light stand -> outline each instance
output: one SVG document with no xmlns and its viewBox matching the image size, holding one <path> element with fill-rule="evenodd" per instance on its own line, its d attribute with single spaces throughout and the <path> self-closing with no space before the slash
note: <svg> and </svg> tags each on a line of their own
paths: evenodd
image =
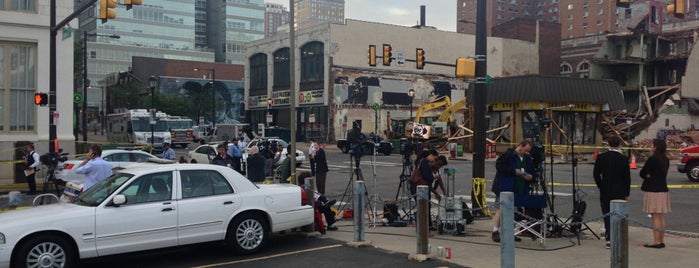
<svg viewBox="0 0 699 268">
<path fill-rule="evenodd" d="M 209 71 L 211 75 L 212 93 L 212 130 L 215 126 L 216 122 L 216 95 L 215 97 L 216 91 L 216 90 L 215 69 L 213 68 L 208 69 L 206 68 L 194 68 L 193 70 L 196 72 L 203 70 Z"/>
<path fill-rule="evenodd" d="M 154 91 L 158 84 L 158 80 L 155 76 L 151 75 L 148 81 L 149 82 L 149 86 L 151 90 L 151 116 L 150 120 L 151 136 L 151 153 L 153 153 L 154 147 L 154 128 L 156 123 L 156 115 L 157 111 L 155 107 L 155 98 Z"/>
<path fill-rule="evenodd" d="M 395 196 L 396 206 L 399 202 L 401 203 L 408 202 L 408 206 L 401 206 L 404 215 L 401 219 L 407 218 L 409 222 L 413 222 L 414 218 L 413 219 L 414 201 L 410 189 L 411 186 L 408 180 L 411 178 L 413 169 L 413 163 L 411 158 L 412 146 L 407 138 L 402 138 L 400 151 L 403 158 L 403 163 L 402 172 L 399 177 L 400 179 L 399 186 Z"/>
<path fill-rule="evenodd" d="M 378 214 L 377 209 L 380 200 L 381 201 L 382 200 L 377 190 L 377 184 L 376 161 L 377 152 L 379 144 L 380 143 L 376 143 L 376 139 L 375 141 L 376 136 L 374 136 L 372 142 L 372 144 L 374 144 L 373 148 L 372 161 L 373 176 L 374 188 L 374 193 L 371 197 L 371 198 L 374 202 L 373 208 L 372 227 L 376 227 L 377 223 L 377 218 Z"/>
</svg>

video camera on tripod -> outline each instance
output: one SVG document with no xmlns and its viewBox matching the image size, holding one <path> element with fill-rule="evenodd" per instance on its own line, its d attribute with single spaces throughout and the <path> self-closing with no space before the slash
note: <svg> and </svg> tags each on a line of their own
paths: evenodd
<svg viewBox="0 0 699 268">
<path fill-rule="evenodd" d="M 41 155 L 39 159 L 42 164 L 50 167 L 54 167 L 58 165 L 61 162 L 67 161 L 67 153 L 55 152 L 50 152 L 45 154 Z"/>
</svg>

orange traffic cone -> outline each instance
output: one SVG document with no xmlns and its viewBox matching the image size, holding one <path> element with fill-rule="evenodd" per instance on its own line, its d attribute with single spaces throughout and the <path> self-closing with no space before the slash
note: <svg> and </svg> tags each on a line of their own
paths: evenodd
<svg viewBox="0 0 699 268">
<path fill-rule="evenodd" d="M 599 151 L 595 150 L 593 156 L 593 160 L 597 160 L 598 156 L 598 152 Z"/>
<path fill-rule="evenodd" d="M 633 169 L 637 169 L 637 165 L 635 155 L 633 154 L 631 155 L 631 159 L 630 168 Z"/>
</svg>

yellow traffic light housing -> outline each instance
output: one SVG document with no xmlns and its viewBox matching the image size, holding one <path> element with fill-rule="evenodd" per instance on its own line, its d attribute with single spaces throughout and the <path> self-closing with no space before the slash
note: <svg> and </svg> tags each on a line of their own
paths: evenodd
<svg viewBox="0 0 699 268">
<path fill-rule="evenodd" d="M 124 0 L 124 4 L 126 5 L 126 9 L 129 10 L 131 9 L 133 5 L 140 5 L 142 4 L 142 0 Z"/>
<path fill-rule="evenodd" d="M 630 4 L 631 0 L 617 0 L 616 3 L 616 5 L 617 7 L 628 8 L 630 7 Z"/>
<path fill-rule="evenodd" d="M 677 18 L 681 18 L 680 19 L 684 18 L 687 8 L 687 0 L 672 0 L 671 4 L 668 5 L 666 9 L 667 9 L 667 13 L 672 14 Z"/>
<path fill-rule="evenodd" d="M 116 11 L 112 9 L 116 8 L 117 4 L 117 0 L 100 0 L 100 18 L 104 24 L 108 19 L 112 19 L 116 18 Z"/>
<path fill-rule="evenodd" d="M 459 57 L 456 61 L 455 76 L 458 78 L 475 78 L 476 62 L 474 59 L 467 58 L 463 58 Z"/>
<path fill-rule="evenodd" d="M 383 44 L 383 56 L 382 54 L 383 60 L 383 65 L 386 66 L 390 66 L 391 63 L 393 59 L 392 54 L 392 48 L 390 44 Z"/>
<path fill-rule="evenodd" d="M 369 45 L 368 52 L 368 62 L 369 66 L 376 66 L 376 46 L 374 45 Z"/>
<path fill-rule="evenodd" d="M 419 69 L 424 69 L 425 61 L 425 52 L 423 49 L 419 48 L 417 48 L 416 51 L 416 68 Z"/>
<path fill-rule="evenodd" d="M 48 104 L 48 94 L 46 93 L 35 93 L 34 98 L 34 104 L 37 105 L 44 106 Z"/>
</svg>

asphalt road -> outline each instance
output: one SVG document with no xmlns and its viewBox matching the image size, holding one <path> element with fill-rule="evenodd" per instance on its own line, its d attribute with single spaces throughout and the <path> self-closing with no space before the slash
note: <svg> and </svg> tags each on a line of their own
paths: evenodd
<svg viewBox="0 0 699 268">
<path fill-rule="evenodd" d="M 576 199 L 585 201 L 587 205 L 585 218 L 595 218 L 602 214 L 599 204 L 599 195 L 592 176 L 593 165 L 591 161 L 579 163 L 575 169 L 570 163 L 554 164 L 552 168 L 547 159 L 547 163 L 544 177 L 549 193 L 554 193 L 554 201 L 549 210 L 553 207 L 553 213 L 565 221 L 573 212 L 573 193 L 576 192 Z M 675 162 L 670 167 L 668 181 L 671 196 L 672 212 L 666 215 L 667 228 L 674 231 L 699 233 L 699 219 L 693 215 L 699 215 L 699 183 L 690 182 L 684 174 L 677 172 Z M 373 156 L 366 156 L 361 159 L 361 167 L 369 197 L 378 200 L 378 210 L 382 210 L 383 201 L 396 199 L 400 182 L 400 175 L 403 169 L 401 155 L 395 154 L 388 156 L 378 154 L 375 158 L 375 162 Z M 350 158 L 348 154 L 343 154 L 335 148 L 331 148 L 326 151 L 330 171 L 327 177 L 326 195 L 339 201 L 352 199 L 353 185 L 349 184 L 351 175 L 350 168 Z M 641 180 L 639 174 L 642 163 L 639 163 L 639 169 L 631 170 L 632 184 L 629 212 L 630 217 L 636 220 L 650 224 L 650 218 L 642 211 L 643 193 L 640 189 Z M 472 161 L 449 160 L 449 166 L 457 169 L 454 191 L 456 195 L 471 196 Z M 488 201 L 492 202 L 493 195 L 490 191 L 491 183 L 495 173 L 495 162 L 491 159 L 485 162 L 485 176 L 487 180 L 488 194 Z M 306 159 L 300 169 L 309 169 L 309 163 Z M 186 149 L 177 149 L 179 155 L 186 153 Z M 577 187 L 573 187 L 573 176 Z"/>
<path fill-rule="evenodd" d="M 282 235 L 274 235 L 262 252 L 247 256 L 237 256 L 231 253 L 220 243 L 207 243 L 161 250 L 138 252 L 85 260 L 81 263 L 80 267 L 95 267 L 110 268 L 115 267 L 166 267 L 170 268 L 183 267 L 196 267 L 200 268 L 221 267 L 248 267 L 252 268 L 265 267 L 305 268 L 310 267 L 331 267 L 344 268 L 367 267 L 463 267 L 438 260 L 432 260 L 420 263 L 409 261 L 407 254 L 391 252 L 371 247 L 357 248 L 347 246 L 344 242 L 318 237 L 310 237 L 300 234 L 291 233 Z"/>
</svg>

